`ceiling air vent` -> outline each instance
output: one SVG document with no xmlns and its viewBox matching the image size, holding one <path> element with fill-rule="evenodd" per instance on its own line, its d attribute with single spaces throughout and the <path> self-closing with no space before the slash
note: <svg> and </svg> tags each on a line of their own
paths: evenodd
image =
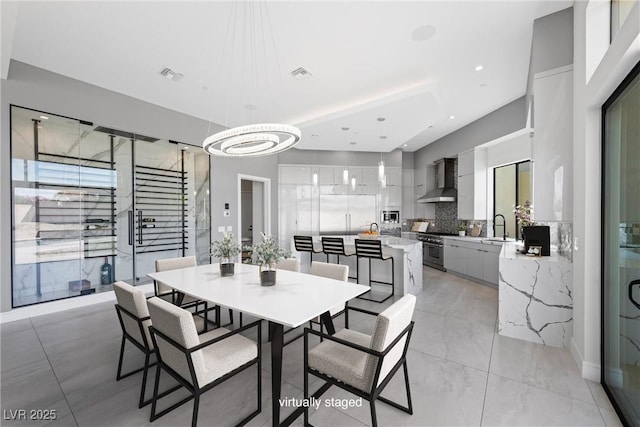
<svg viewBox="0 0 640 427">
<path fill-rule="evenodd" d="M 310 78 L 313 74 L 309 71 L 302 67 L 299 67 L 291 72 L 290 74 L 295 78 L 299 80 L 304 80 Z"/>
<path fill-rule="evenodd" d="M 167 67 L 163 67 L 159 72 L 159 74 L 166 78 L 167 80 L 178 81 L 183 77 L 183 74 L 175 71 Z"/>
</svg>

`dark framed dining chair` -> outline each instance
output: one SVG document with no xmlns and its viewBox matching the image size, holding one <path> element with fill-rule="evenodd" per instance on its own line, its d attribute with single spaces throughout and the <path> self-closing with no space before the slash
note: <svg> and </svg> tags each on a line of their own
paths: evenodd
<svg viewBox="0 0 640 427">
<path fill-rule="evenodd" d="M 326 382 L 311 396 L 317 400 L 332 386 L 336 386 L 369 401 L 372 426 L 377 426 L 375 402 L 379 400 L 409 414 L 413 412 L 406 356 L 414 323 L 411 319 L 414 311 L 416 299 L 414 295 L 406 295 L 381 313 L 377 314 L 363 309 L 347 306 L 347 312 L 351 310 L 377 316 L 372 336 L 345 328 L 333 335 L 325 334 L 306 328 L 304 332 L 304 399 L 310 399 L 309 374 Z M 380 395 L 400 368 L 403 367 L 407 406 L 403 406 Z M 314 335 L 325 338 L 323 342 L 309 350 L 309 335 Z M 304 425 L 310 425 L 308 408 L 304 408 Z"/>
<path fill-rule="evenodd" d="M 150 328 L 152 341 L 157 353 L 158 365 L 155 378 L 150 418 L 151 422 L 193 399 L 194 403 L 191 423 L 192 427 L 196 427 L 200 400 L 202 394 L 252 366 L 256 366 L 257 374 L 257 408 L 237 424 L 244 425 L 261 412 L 261 319 L 232 331 L 221 327 L 198 336 L 191 313 L 162 299 L 155 297 L 148 301 L 149 311 L 153 324 Z M 172 393 L 174 388 L 159 394 L 159 384 L 161 371 L 165 372 L 178 382 L 180 388 L 184 388 L 189 392 L 189 396 L 158 412 L 158 400 Z M 257 343 L 239 334 L 255 327 L 257 331 Z"/>
</svg>

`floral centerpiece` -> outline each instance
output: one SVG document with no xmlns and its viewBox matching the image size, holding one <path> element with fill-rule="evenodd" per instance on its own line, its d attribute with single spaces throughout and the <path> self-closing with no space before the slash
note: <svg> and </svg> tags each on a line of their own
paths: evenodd
<svg viewBox="0 0 640 427">
<path fill-rule="evenodd" d="M 224 276 L 232 276 L 234 273 L 234 267 L 233 258 L 239 254 L 241 250 L 241 246 L 236 242 L 232 233 L 225 232 L 222 239 L 214 242 L 213 241 L 211 255 L 219 258 L 221 275 Z"/>
<path fill-rule="evenodd" d="M 277 242 L 272 236 L 261 233 L 263 238 L 262 242 L 255 245 L 251 248 L 254 263 L 260 264 L 260 270 L 261 284 L 264 286 L 270 286 L 275 285 L 276 272 L 275 267 L 276 263 L 287 257 L 288 253 L 284 249 L 280 248 Z"/>
<path fill-rule="evenodd" d="M 514 206 L 513 212 L 515 215 L 516 221 L 519 225 L 521 231 L 521 235 L 524 240 L 524 227 L 535 226 L 536 224 L 533 219 L 533 206 L 529 200 L 526 200 L 524 205 L 518 205 Z"/>
</svg>

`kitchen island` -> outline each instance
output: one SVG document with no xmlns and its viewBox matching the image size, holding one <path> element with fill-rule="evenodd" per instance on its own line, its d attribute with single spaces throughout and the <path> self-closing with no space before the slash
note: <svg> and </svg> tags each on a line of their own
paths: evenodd
<svg viewBox="0 0 640 427">
<path fill-rule="evenodd" d="M 398 237 L 384 236 L 378 237 L 382 244 L 383 255 L 393 257 L 395 266 L 394 279 L 395 295 L 403 295 L 410 294 L 417 295 L 422 292 L 422 242 Z M 386 261 L 371 259 L 372 279 L 380 281 L 391 282 L 391 261 Z M 369 276 L 368 259 L 361 258 L 359 262 L 359 283 L 369 285 Z M 339 237 L 344 239 L 346 253 L 355 253 L 355 241 L 358 237 L 354 235 L 332 235 L 327 237 Z M 340 257 L 340 263 L 349 266 L 349 276 L 356 277 L 356 255 L 348 257 Z M 308 271 L 309 265 L 309 253 L 297 253 L 294 248 L 291 254 L 302 261 L 302 271 Z M 314 246 L 317 251 L 322 251 L 321 236 L 313 236 Z M 388 286 L 373 284 L 371 288 L 375 291 L 388 292 Z M 326 255 L 322 253 L 313 254 L 313 260 L 326 262 Z M 330 255 L 330 263 L 336 263 L 336 255 Z M 292 241 L 291 248 L 295 247 Z"/>
<path fill-rule="evenodd" d="M 518 244 L 508 243 L 503 245 L 499 260 L 499 334 L 506 336 L 557 347 L 569 348 L 572 335 L 573 302 L 572 297 L 572 262 L 566 257 L 552 251 L 550 256 L 541 257 L 524 255 L 516 251 Z"/>
</svg>

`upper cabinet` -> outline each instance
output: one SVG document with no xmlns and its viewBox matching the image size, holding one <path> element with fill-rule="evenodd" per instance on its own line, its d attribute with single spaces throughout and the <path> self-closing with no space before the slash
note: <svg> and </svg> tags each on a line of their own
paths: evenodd
<svg viewBox="0 0 640 427">
<path fill-rule="evenodd" d="M 401 211 L 403 219 L 411 218 L 415 218 L 415 212 L 414 205 L 415 207 L 414 186 L 414 170 L 402 170 L 402 209 Z"/>
<path fill-rule="evenodd" d="M 572 125 L 573 121 L 572 98 L 573 76 L 572 67 L 568 66 L 535 75 L 533 86 L 534 100 L 534 134 L 532 148 L 534 176 L 534 217 L 537 221 L 572 220 L 572 174 L 573 138 Z"/>
<path fill-rule="evenodd" d="M 486 149 L 482 148 L 475 148 L 458 155 L 458 184 L 457 188 L 458 210 L 458 218 L 466 220 L 482 220 L 487 219 L 487 158 Z"/>
<path fill-rule="evenodd" d="M 308 166 L 280 166 L 280 183 L 285 184 L 311 184 L 311 168 Z"/>
</svg>

